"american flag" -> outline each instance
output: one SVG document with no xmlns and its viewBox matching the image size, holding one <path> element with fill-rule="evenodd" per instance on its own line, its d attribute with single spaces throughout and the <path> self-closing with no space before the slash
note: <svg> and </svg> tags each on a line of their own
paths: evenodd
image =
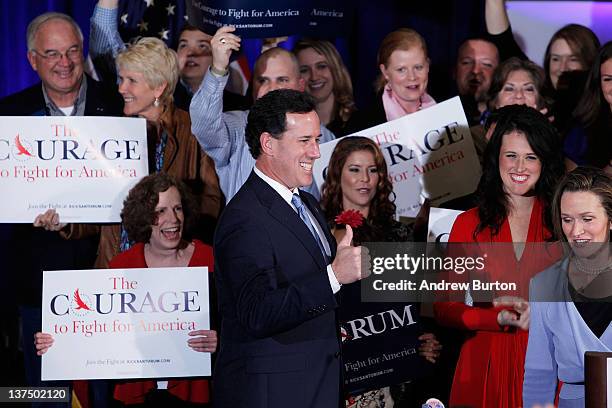
<svg viewBox="0 0 612 408">
<path fill-rule="evenodd" d="M 120 0 L 119 5 L 118 21 L 120 34 L 124 41 L 126 42 L 135 37 L 156 37 L 162 39 L 169 47 L 173 47 L 177 44 L 180 31 L 187 21 L 185 0 Z"/>
<path fill-rule="evenodd" d="M 181 30 L 185 24 L 189 23 L 186 10 L 185 0 L 120 0 L 118 10 L 118 25 L 120 34 L 125 43 L 136 37 L 156 37 L 162 39 L 170 47 L 176 49 Z M 232 89 L 235 93 L 246 94 L 246 85 L 250 80 L 250 65 L 244 52 L 233 55 L 231 68 L 243 77 L 245 86 L 240 89 Z"/>
</svg>

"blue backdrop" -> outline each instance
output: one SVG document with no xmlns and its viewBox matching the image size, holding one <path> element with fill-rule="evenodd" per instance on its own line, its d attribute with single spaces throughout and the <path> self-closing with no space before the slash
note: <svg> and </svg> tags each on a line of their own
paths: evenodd
<svg viewBox="0 0 612 408">
<path fill-rule="evenodd" d="M 427 2 L 387 0 L 358 0 L 353 3 L 356 9 L 351 32 L 336 42 L 351 72 L 354 84 L 356 100 L 359 106 L 366 107 L 372 94 L 372 83 L 378 71 L 375 60 L 378 46 L 385 34 L 399 27 L 406 26 L 414 28 L 424 36 L 428 44 L 432 65 L 429 84 L 430 92 L 438 101 L 454 93 L 451 69 L 459 43 L 465 38 L 481 34 L 484 26 L 484 0 L 435 0 L 435 10 Z M 89 19 L 97 0 L 0 0 L 0 54 L 2 58 L 0 65 L 0 97 L 16 92 L 38 81 L 36 73 L 32 71 L 26 57 L 26 26 L 32 18 L 46 11 L 60 11 L 71 15 L 80 25 L 85 36 L 85 50 L 87 50 L 87 40 L 89 29 Z M 246 55 L 252 60 L 256 55 L 257 41 L 251 40 L 245 46 Z M 141 3 L 145 0 L 128 0 Z M 170 0 L 174 2 L 183 0 Z"/>
</svg>

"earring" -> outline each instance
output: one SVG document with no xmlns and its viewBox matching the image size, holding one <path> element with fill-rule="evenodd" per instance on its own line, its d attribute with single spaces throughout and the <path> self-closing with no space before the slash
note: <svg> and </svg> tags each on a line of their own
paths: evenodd
<svg viewBox="0 0 612 408">
<path fill-rule="evenodd" d="M 154 108 L 155 107 L 159 107 L 160 104 L 159 99 L 158 97 L 155 97 L 155 99 L 153 103 Z"/>
</svg>

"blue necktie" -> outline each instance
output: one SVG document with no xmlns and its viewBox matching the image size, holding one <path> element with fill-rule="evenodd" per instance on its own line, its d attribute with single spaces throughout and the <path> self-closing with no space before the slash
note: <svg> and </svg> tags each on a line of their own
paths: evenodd
<svg viewBox="0 0 612 408">
<path fill-rule="evenodd" d="M 291 202 L 296 208 L 300 217 L 307 227 L 315 239 L 316 242 L 321 251 L 323 256 L 326 263 L 328 263 L 328 257 L 325 250 L 318 233 L 312 224 L 306 210 L 305 206 L 303 202 L 298 194 L 293 194 Z"/>
</svg>

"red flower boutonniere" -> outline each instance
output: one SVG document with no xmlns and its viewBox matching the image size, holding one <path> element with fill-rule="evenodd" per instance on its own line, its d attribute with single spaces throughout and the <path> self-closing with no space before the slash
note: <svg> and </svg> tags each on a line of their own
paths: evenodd
<svg viewBox="0 0 612 408">
<path fill-rule="evenodd" d="M 352 210 L 346 210 L 341 213 L 335 217 L 335 223 L 339 225 L 343 224 L 351 226 L 352 228 L 356 228 L 362 225 L 364 220 L 363 215 L 359 211 L 350 209 Z"/>
</svg>

